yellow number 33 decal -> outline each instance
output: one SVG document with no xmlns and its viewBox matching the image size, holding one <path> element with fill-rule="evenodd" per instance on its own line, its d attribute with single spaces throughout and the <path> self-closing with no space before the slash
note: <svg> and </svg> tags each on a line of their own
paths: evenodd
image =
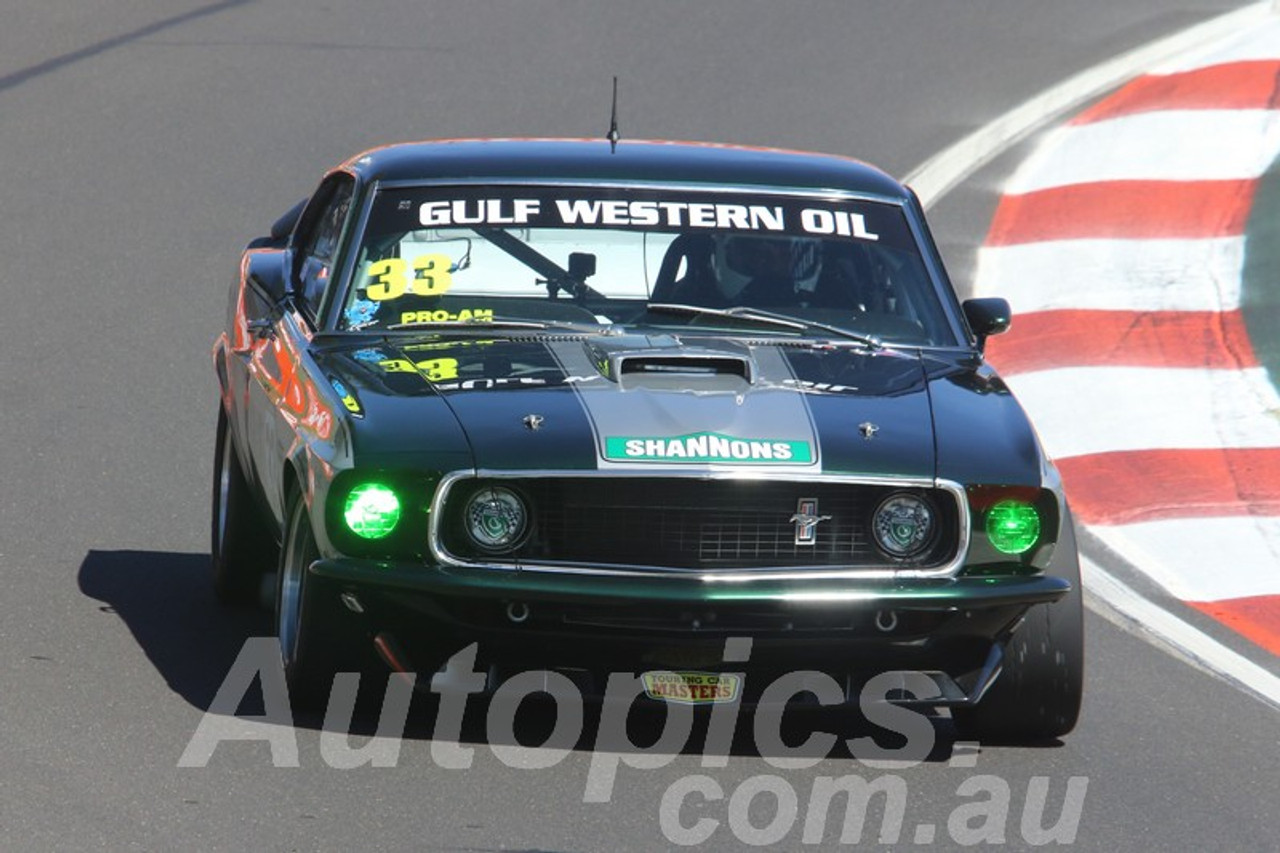
<svg viewBox="0 0 1280 853">
<path fill-rule="evenodd" d="M 444 293 L 452 286 L 450 257 L 442 254 L 425 254 L 414 259 L 411 267 L 405 259 L 391 258 L 374 263 L 369 268 L 368 273 L 370 280 L 366 290 L 367 298 L 374 301 L 384 301 L 396 299 L 408 293 L 420 296 L 436 296 Z"/>
</svg>

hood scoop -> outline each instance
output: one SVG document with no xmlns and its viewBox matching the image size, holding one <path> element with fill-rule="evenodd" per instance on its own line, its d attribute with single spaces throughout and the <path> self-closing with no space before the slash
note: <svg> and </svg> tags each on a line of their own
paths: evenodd
<svg viewBox="0 0 1280 853">
<path fill-rule="evenodd" d="M 669 345 L 638 347 L 613 347 L 597 345 L 591 348 L 592 359 L 604 377 L 617 383 L 625 390 L 644 387 L 659 390 L 719 391 L 740 392 L 753 384 L 760 373 L 750 351 L 677 345 L 673 342 Z"/>
<path fill-rule="evenodd" d="M 639 375 L 679 376 L 692 381 L 707 377 L 726 376 L 737 377 L 750 384 L 754 375 L 753 363 L 749 357 L 728 355 L 717 353 L 702 353 L 683 351 L 676 353 L 644 353 L 618 356 L 614 362 L 617 376 L 622 380 Z"/>
<path fill-rule="evenodd" d="M 646 389 L 676 391 L 742 393 L 752 385 L 758 372 L 750 356 L 686 349 L 674 351 L 619 354 L 611 361 L 611 371 L 622 390 Z"/>
</svg>

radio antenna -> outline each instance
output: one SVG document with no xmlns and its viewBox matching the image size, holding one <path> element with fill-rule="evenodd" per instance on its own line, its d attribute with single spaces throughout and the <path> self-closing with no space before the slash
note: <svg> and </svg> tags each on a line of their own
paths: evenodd
<svg viewBox="0 0 1280 853">
<path fill-rule="evenodd" d="M 620 136 L 618 129 L 617 116 L 617 87 L 618 79 L 616 75 L 613 78 L 613 86 L 612 107 L 610 123 L 610 127 L 606 137 L 610 143 L 611 147 L 611 153 L 616 153 L 616 149 Z"/>
</svg>

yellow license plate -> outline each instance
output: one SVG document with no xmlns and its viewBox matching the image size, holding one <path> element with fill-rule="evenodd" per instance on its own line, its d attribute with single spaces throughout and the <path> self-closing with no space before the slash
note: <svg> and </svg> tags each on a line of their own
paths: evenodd
<svg viewBox="0 0 1280 853">
<path fill-rule="evenodd" d="M 667 702 L 698 705 L 705 704 L 732 703 L 740 699 L 741 679 L 739 675 L 730 673 L 650 671 L 641 674 L 646 695 L 651 699 Z"/>
</svg>

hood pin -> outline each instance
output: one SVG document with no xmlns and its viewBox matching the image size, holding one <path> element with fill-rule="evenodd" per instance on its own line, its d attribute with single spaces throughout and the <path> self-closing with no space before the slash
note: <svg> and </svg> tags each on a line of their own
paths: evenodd
<svg viewBox="0 0 1280 853">
<path fill-rule="evenodd" d="M 864 422 L 857 426 L 864 439 L 869 440 L 881 429 L 876 425 L 870 422 Z"/>
<path fill-rule="evenodd" d="M 523 425 L 529 430 L 534 431 L 540 429 L 544 421 L 544 416 L 537 414 L 530 414 L 525 416 L 522 420 Z"/>
</svg>

